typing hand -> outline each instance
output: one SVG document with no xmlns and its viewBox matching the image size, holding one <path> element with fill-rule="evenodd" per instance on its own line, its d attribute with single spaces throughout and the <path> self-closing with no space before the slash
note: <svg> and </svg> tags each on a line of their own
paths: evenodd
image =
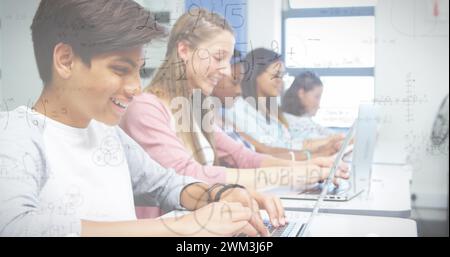
<svg viewBox="0 0 450 257">
<path fill-rule="evenodd" d="M 334 143 L 334 148 L 336 151 L 336 153 L 340 149 L 345 138 L 345 134 L 337 134 L 330 136 L 330 142 Z"/>
<path fill-rule="evenodd" d="M 338 152 L 340 148 L 345 137 L 345 136 L 341 134 L 337 134 L 326 138 L 325 142 L 323 145 L 319 146 L 315 152 L 315 156 L 330 156 Z"/>
<path fill-rule="evenodd" d="M 253 216 L 253 211 L 249 208 L 244 206 L 240 203 L 232 202 L 223 202 L 217 202 L 209 204 L 193 212 L 182 217 L 182 221 L 177 224 L 181 224 L 178 230 L 181 236 L 202 236 L 206 237 L 217 236 L 233 236 L 242 233 L 251 236 L 255 236 L 259 234 L 251 223 Z"/>
<path fill-rule="evenodd" d="M 268 214 L 270 219 L 273 226 L 278 227 L 286 224 L 285 213 L 281 203 L 281 200 L 277 197 L 268 195 L 264 195 L 258 192 L 252 190 L 248 190 L 240 188 L 234 188 L 228 190 L 222 194 L 220 201 L 235 202 L 240 202 L 243 206 L 248 207 L 252 210 L 252 217 L 249 222 L 252 227 L 256 230 L 259 235 L 264 236 L 269 236 L 269 233 L 266 227 L 260 214 L 260 208 L 265 209 Z"/>
<path fill-rule="evenodd" d="M 300 169 L 298 175 L 294 179 L 294 186 L 300 188 L 324 181 L 329 177 L 330 169 L 334 161 L 333 157 L 328 157 L 326 158 L 318 158 L 312 159 L 303 169 L 303 173 Z M 339 183 L 338 179 L 349 179 L 349 166 L 345 163 L 340 163 L 333 179 L 333 182 L 337 187 Z"/>
<path fill-rule="evenodd" d="M 257 202 L 259 206 L 263 209 L 265 209 L 269 217 L 272 226 L 277 227 L 286 225 L 287 221 L 286 220 L 285 211 L 281 201 L 280 198 L 274 195 L 264 194 L 254 191 L 248 191 L 251 193 Z"/>
</svg>

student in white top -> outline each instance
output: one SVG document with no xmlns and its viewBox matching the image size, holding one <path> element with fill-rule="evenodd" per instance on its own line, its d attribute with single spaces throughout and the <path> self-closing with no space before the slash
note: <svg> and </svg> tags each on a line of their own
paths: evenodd
<svg viewBox="0 0 450 257">
<path fill-rule="evenodd" d="M 285 117 L 289 124 L 289 131 L 294 137 L 304 139 L 302 140 L 333 137 L 333 132 L 330 130 L 313 121 L 312 119 L 316 114 L 320 107 L 320 103 L 323 90 L 323 84 L 318 75 L 317 75 L 310 71 L 306 71 L 298 75 L 284 95 L 282 101 L 282 109 L 285 114 Z"/>
<path fill-rule="evenodd" d="M 243 233 L 253 236 L 269 234 L 259 215 L 254 195 L 236 185 L 213 187 L 195 179 L 178 175 L 172 170 L 163 168 L 149 157 L 142 148 L 129 137 L 117 126 L 128 105 L 140 88 L 140 69 L 143 65 L 143 45 L 162 36 L 164 31 L 155 21 L 154 17 L 135 2 L 128 0 L 115 1 L 105 0 L 82 1 L 78 0 L 43 0 L 40 4 L 31 27 L 36 60 L 44 88 L 40 97 L 33 108 L 21 107 L 4 116 L 8 118 L 8 125 L 0 135 L 0 236 L 60 236 L 69 235 L 92 236 L 228 236 Z M 178 219 L 135 220 L 133 195 L 147 195 L 162 208 L 168 210 L 184 208 L 195 212 Z M 284 216 L 282 206 L 278 211 Z"/>
</svg>

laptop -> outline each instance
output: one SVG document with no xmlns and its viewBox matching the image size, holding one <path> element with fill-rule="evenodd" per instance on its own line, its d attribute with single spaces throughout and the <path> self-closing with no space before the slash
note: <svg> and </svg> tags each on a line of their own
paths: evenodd
<svg viewBox="0 0 450 257">
<path fill-rule="evenodd" d="M 309 228 L 311 223 L 313 219 L 313 215 L 317 215 L 315 214 L 317 213 L 311 212 L 306 222 L 302 220 L 297 219 L 292 221 L 289 221 L 286 225 L 282 226 L 280 226 L 277 228 L 271 225 L 270 221 L 267 219 L 263 219 L 263 221 L 269 232 L 269 236 L 272 237 L 304 237 L 308 236 Z M 236 237 L 248 237 L 248 236 L 244 234 L 240 234 L 235 236 Z"/>
<path fill-rule="evenodd" d="M 280 226 L 277 228 L 271 225 L 270 221 L 267 219 L 262 219 L 265 225 L 269 231 L 270 237 L 308 237 L 310 228 L 315 216 L 319 213 L 320 205 L 326 193 L 324 189 L 322 193 L 316 200 L 315 205 L 313 209 L 309 214 L 308 219 L 299 219 L 291 220 L 284 226 Z M 326 183 L 332 183 L 330 178 Z M 246 235 L 242 234 L 240 236 L 246 237 Z"/>
<path fill-rule="evenodd" d="M 346 180 L 339 179 L 339 185 L 338 187 L 331 183 L 318 183 L 305 189 L 300 191 L 296 191 L 289 187 L 280 187 L 272 188 L 263 191 L 275 194 L 284 199 L 300 199 L 313 200 L 317 199 L 323 190 L 327 189 L 323 200 L 332 201 L 348 201 L 364 192 L 368 195 L 370 191 L 370 184 L 372 169 L 372 162 L 376 140 L 377 126 L 374 107 L 370 104 L 362 104 L 359 108 L 358 118 L 349 130 L 345 138 L 333 164 L 330 170 L 330 175 L 334 175 L 341 160 L 351 158 L 350 173 L 350 178 Z M 354 144 L 352 147 L 350 144 L 352 138 L 354 138 Z"/>
<path fill-rule="evenodd" d="M 331 195 L 329 188 L 333 188 L 333 179 L 335 175 L 339 161 L 343 158 L 345 153 L 347 153 L 346 149 L 354 134 L 356 122 L 355 122 L 350 129 L 345 138 L 338 154 L 337 155 L 329 174 L 325 182 L 321 184 L 321 186 L 314 189 L 314 192 L 316 192 L 315 197 L 307 198 L 316 200 L 315 206 L 311 212 L 307 221 L 297 220 L 289 222 L 287 225 L 283 226 L 277 228 L 273 227 L 269 221 L 265 219 L 264 222 L 269 231 L 271 237 L 303 237 L 308 236 L 309 229 L 312 223 L 313 219 L 319 211 L 320 205 L 323 200 L 335 199 L 336 196 Z M 293 193 L 297 196 L 301 196 L 303 194 Z M 331 191 L 333 192 L 337 192 L 336 188 Z M 359 194 L 360 192 L 356 193 Z"/>
<path fill-rule="evenodd" d="M 281 226 L 277 228 L 273 227 L 268 220 L 264 220 L 264 223 L 268 229 L 271 237 L 301 237 L 306 236 L 306 223 L 303 222 L 298 220 L 292 221 L 291 221 L 287 224 L 285 226 Z"/>
<path fill-rule="evenodd" d="M 309 216 L 307 222 L 302 222 L 301 220 L 297 220 L 290 222 L 286 225 L 281 227 L 275 228 L 266 220 L 264 222 L 269 231 L 271 237 L 304 237 L 308 236 L 309 230 L 314 218 L 319 212 L 320 206 L 324 200 L 333 199 L 337 198 L 329 198 L 331 197 L 329 189 L 334 185 L 333 182 L 338 165 L 340 161 L 343 157 L 346 152 L 347 147 L 353 136 L 355 129 L 356 121 L 350 129 L 346 137 L 345 138 L 340 150 L 337 155 L 329 174 L 325 182 L 321 184 L 322 186 L 314 190 L 317 192 L 315 197 L 309 199 L 315 199 L 316 201 L 314 207 Z M 333 192 L 336 192 L 336 189 L 333 189 Z M 356 195 L 360 193 L 359 191 Z"/>
</svg>

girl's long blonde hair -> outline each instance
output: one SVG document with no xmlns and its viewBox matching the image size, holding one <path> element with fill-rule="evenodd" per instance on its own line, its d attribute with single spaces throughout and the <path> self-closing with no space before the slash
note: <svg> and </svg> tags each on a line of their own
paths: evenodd
<svg viewBox="0 0 450 257">
<path fill-rule="evenodd" d="M 195 8 L 182 15 L 175 24 L 170 33 L 165 59 L 156 72 L 151 84 L 143 91 L 152 93 L 167 103 L 170 103 L 174 98 L 183 97 L 189 100 L 191 109 L 187 108 L 177 109 L 171 109 L 172 113 L 182 111 L 182 118 L 189 117 L 189 129 L 187 132 L 177 120 L 175 125 L 178 137 L 182 140 L 184 144 L 192 153 L 195 160 L 202 164 L 206 164 L 206 159 L 201 148 L 199 140 L 199 134 L 193 129 L 194 121 L 200 121 L 197 125 L 201 128 L 201 132 L 207 140 L 215 153 L 214 134 L 210 128 L 207 133 L 201 123 L 205 115 L 209 110 L 205 110 L 201 109 L 200 117 L 195 117 L 192 108 L 201 108 L 201 106 L 193 106 L 192 95 L 193 97 L 193 89 L 187 84 L 186 69 L 186 63 L 179 57 L 178 50 L 178 44 L 183 41 L 188 44 L 191 49 L 197 49 L 200 44 L 211 39 L 223 31 L 227 31 L 233 34 L 233 30 L 224 18 L 217 14 L 201 8 Z M 207 100 L 207 97 L 203 96 L 201 103 Z M 217 164 L 217 157 L 214 162 Z"/>
</svg>

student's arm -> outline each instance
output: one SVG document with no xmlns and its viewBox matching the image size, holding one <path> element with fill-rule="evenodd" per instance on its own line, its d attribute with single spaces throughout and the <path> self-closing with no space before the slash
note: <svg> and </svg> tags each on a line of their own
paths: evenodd
<svg viewBox="0 0 450 257">
<path fill-rule="evenodd" d="M 225 183 L 226 179 L 226 168 L 217 166 L 204 166 L 197 162 L 187 150 L 183 143 L 177 136 L 170 125 L 171 121 L 169 111 L 160 100 L 153 95 L 147 94 L 143 94 L 128 107 L 127 114 L 122 118 L 121 126 L 127 134 L 133 138 L 145 151 L 150 157 L 164 167 L 173 169 L 179 174 L 196 178 L 211 184 L 216 183 Z"/>
<path fill-rule="evenodd" d="M 272 184 L 263 184 L 255 183 L 262 174 L 270 174 L 271 177 L 280 177 L 293 166 L 294 170 L 292 176 L 296 176 L 300 177 L 304 176 L 308 176 L 308 169 L 323 168 L 329 168 L 335 158 L 314 158 L 308 162 L 292 161 L 290 157 L 288 160 L 274 157 L 270 155 L 266 155 L 254 152 L 248 149 L 241 144 L 236 142 L 220 129 L 217 129 L 215 135 L 217 150 L 219 157 L 232 167 L 237 167 L 237 169 L 227 169 L 227 183 L 237 183 L 245 185 L 248 187 L 256 189 L 267 186 L 283 185 L 275 183 L 284 183 L 284 181 L 279 180 Z M 262 179 L 260 182 L 264 182 Z"/>
<path fill-rule="evenodd" d="M 202 182 L 199 180 L 191 177 L 178 175 L 173 169 L 166 169 L 150 158 L 146 152 L 132 139 L 124 132 L 119 128 L 117 128 L 118 135 L 124 148 L 130 172 L 133 188 L 134 195 L 145 195 L 158 202 L 161 209 L 168 211 L 185 207 L 195 206 L 197 203 L 194 204 L 187 201 L 184 206 L 180 199 L 182 192 L 187 185 Z M 194 194 L 197 201 L 202 199 L 200 194 Z M 209 187 L 205 184 L 204 189 Z M 198 192 L 198 190 L 195 190 L 191 193 Z"/>
<path fill-rule="evenodd" d="M 191 177 L 178 175 L 173 169 L 168 169 L 164 168 L 150 158 L 140 146 L 119 128 L 117 128 L 121 140 L 124 147 L 131 175 L 134 194 L 137 195 L 145 194 L 160 203 L 160 208 L 166 211 L 171 211 L 177 209 L 185 208 L 189 210 L 195 210 L 204 207 L 210 201 L 215 198 L 215 194 L 221 189 L 217 188 L 210 192 L 210 197 L 208 194 L 209 185 L 203 183 L 198 180 Z M 261 226 L 262 221 L 253 219 L 249 222 L 253 227 L 261 232 L 266 229 Z M 248 201 L 239 197 L 231 198 L 236 202 L 241 202 L 244 206 L 248 206 Z M 256 201 L 261 201 L 258 195 L 253 195 Z M 240 194 L 238 190 L 233 194 Z"/>
<path fill-rule="evenodd" d="M 339 149 L 342 142 L 345 137 L 345 136 L 340 134 L 336 134 L 322 139 L 311 139 L 303 141 L 303 147 L 308 150 L 315 154 L 317 156 L 329 156 L 335 154 Z"/>
<path fill-rule="evenodd" d="M 311 175 L 311 170 L 321 170 L 325 177 L 334 160 L 334 157 L 324 158 L 314 158 L 307 162 L 297 161 L 291 161 L 291 157 L 288 159 L 277 158 L 270 155 L 263 155 L 252 151 L 244 147 L 243 145 L 236 142 L 226 134 L 222 130 L 218 129 L 215 134 L 217 149 L 220 157 L 233 167 L 240 167 L 236 169 L 227 168 L 227 183 L 237 183 L 245 185 L 250 188 L 259 189 L 268 186 L 286 185 L 286 180 L 281 179 L 269 181 L 259 179 L 267 175 L 273 178 L 286 177 L 286 173 L 292 168 L 292 173 L 290 176 L 299 178 L 306 177 L 310 177 L 307 179 L 300 179 L 308 183 L 313 183 L 317 182 Z M 347 170 L 346 166 L 342 165 L 341 169 L 344 177 Z M 306 154 L 303 152 L 297 151 L 297 154 Z M 340 176 L 339 171 L 337 176 Z"/>
<path fill-rule="evenodd" d="M 194 183 L 184 187 L 181 193 L 180 200 L 180 205 L 194 212 L 175 218 L 153 219 L 145 219 L 134 221 L 100 222 L 83 220 L 81 223 L 81 236 L 128 236 L 132 237 L 153 236 L 162 236 L 166 237 L 179 236 L 232 236 L 240 233 L 244 233 L 250 236 L 264 235 L 268 235 L 268 232 L 259 216 L 259 207 L 254 208 L 242 204 L 243 201 L 238 193 L 230 191 L 222 196 L 221 199 L 228 202 L 217 202 L 208 204 L 208 196 L 207 191 L 209 186 L 202 183 Z M 276 209 L 276 205 L 272 204 L 271 216 L 281 217 L 272 213 L 285 213 Z M 220 187 L 211 191 L 211 197 L 214 199 Z M 268 199 L 250 198 L 260 202 Z M 281 206 L 281 201 L 277 204 Z"/>
<path fill-rule="evenodd" d="M 92 236 L 110 236 L 146 237 L 157 236 L 170 237 L 179 236 L 185 237 L 188 236 L 201 236 L 205 237 L 218 236 L 230 236 L 244 233 L 250 236 L 258 236 L 258 231 L 250 224 L 254 216 L 250 208 L 244 207 L 238 203 L 233 203 L 217 202 L 204 207 L 192 213 L 174 218 L 154 219 L 146 219 L 134 221 L 108 222 L 82 221 L 81 236 L 91 237 Z M 266 228 L 258 227 L 259 231 Z M 259 226 L 264 226 L 262 222 Z"/>
<path fill-rule="evenodd" d="M 219 159 L 229 167 L 244 169 L 249 168 L 257 168 L 261 167 L 262 161 L 270 156 L 255 152 L 247 148 L 241 143 L 237 142 L 228 135 L 221 129 L 219 127 L 215 127 L 215 132 L 214 136 L 217 154 Z"/>
<path fill-rule="evenodd" d="M 306 152 L 304 151 L 295 150 L 291 150 L 284 148 L 268 146 L 259 142 L 250 136 L 242 132 L 240 133 L 239 133 L 244 139 L 254 146 L 255 146 L 255 150 L 260 153 L 267 154 L 277 158 L 279 158 L 287 160 L 291 160 L 292 158 L 291 154 L 289 152 L 293 152 L 297 161 L 307 160 L 308 156 Z M 310 157 L 314 157 L 312 153 Z"/>
<path fill-rule="evenodd" d="M 41 190 L 52 176 L 46 168 L 48 164 L 45 159 L 45 152 L 43 148 L 42 139 L 28 127 L 25 118 L 18 120 L 11 117 L 7 129 L 0 134 L 0 236 L 24 236 L 29 237 L 79 235 L 81 226 L 80 220 L 70 212 L 64 211 L 65 204 L 58 205 L 57 202 L 52 205 L 42 202 L 40 198 Z"/>
<path fill-rule="evenodd" d="M 331 137 L 324 140 L 306 140 L 308 141 L 294 139 L 291 143 L 295 150 L 277 146 L 279 142 L 273 142 L 274 145 L 269 146 L 261 143 L 257 140 L 260 136 L 257 117 L 260 115 L 255 109 L 248 104 L 243 99 L 239 98 L 233 107 L 225 112 L 225 116 L 226 120 L 235 122 L 234 123 L 235 128 L 242 137 L 253 145 L 255 146 L 257 152 L 273 155 L 275 157 L 286 159 L 291 159 L 289 151 L 293 151 L 297 160 L 305 160 L 308 158 L 308 154 L 306 154 L 305 150 L 309 151 L 312 158 L 317 157 L 329 156 L 336 153 L 340 142 L 343 138 L 335 137 Z"/>
<path fill-rule="evenodd" d="M 184 187 L 181 193 L 180 200 L 180 205 L 189 210 L 195 212 L 176 218 L 152 219 L 144 219 L 133 221 L 101 222 L 83 220 L 81 223 L 81 236 L 125 236 L 136 237 L 161 236 L 165 237 L 184 236 L 230 236 L 242 232 L 255 237 L 259 233 L 265 232 L 261 221 L 257 223 L 254 219 L 253 214 L 249 207 L 245 207 L 237 201 L 233 203 L 223 203 L 219 202 L 208 205 L 208 200 L 207 191 L 209 186 L 202 183 L 194 183 Z M 213 190 L 210 195 L 214 198 L 218 190 Z M 233 208 L 231 216 L 224 215 L 224 212 L 229 211 L 231 212 Z"/>
<path fill-rule="evenodd" d="M 11 137 L 4 137 L 0 136 L 0 193 L 0 236 L 9 236 L 45 237 L 52 236 L 128 236 L 229 236 L 243 232 L 254 236 L 258 233 L 251 223 L 253 215 L 252 210 L 237 203 L 230 204 L 218 203 L 206 206 L 195 212 L 178 219 L 147 220 L 111 222 L 82 221 L 73 213 L 61 210 L 55 206 L 51 207 L 40 199 L 41 190 L 52 176 L 45 169 L 46 164 L 43 158 L 45 154 L 40 147 L 40 143 L 33 142 Z M 205 186 L 201 184 L 191 184 L 182 194 L 182 205 L 194 205 L 189 197 L 204 193 Z M 234 215 L 224 215 L 217 210 L 228 211 Z"/>
<path fill-rule="evenodd" d="M 169 237 L 180 236 L 186 233 L 183 231 L 184 227 L 179 225 L 174 218 L 170 218 L 166 219 L 142 219 L 134 221 L 108 222 L 100 222 L 83 220 L 81 224 L 81 232 L 80 236 L 85 237 L 105 237 L 118 236 L 141 237 L 149 237 L 154 236 Z"/>
</svg>

